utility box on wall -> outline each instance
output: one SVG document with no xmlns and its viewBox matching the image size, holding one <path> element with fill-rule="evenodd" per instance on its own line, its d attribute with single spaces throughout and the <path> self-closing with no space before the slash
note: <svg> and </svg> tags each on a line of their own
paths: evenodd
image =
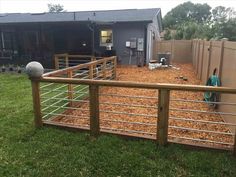
<svg viewBox="0 0 236 177">
<path fill-rule="evenodd" d="M 137 51 L 144 51 L 144 39 L 142 38 L 138 38 L 137 45 Z"/>
<path fill-rule="evenodd" d="M 136 42 L 137 44 L 136 39 L 137 38 L 131 38 L 130 41 L 130 48 L 131 48 L 135 49 L 137 45 Z"/>
</svg>

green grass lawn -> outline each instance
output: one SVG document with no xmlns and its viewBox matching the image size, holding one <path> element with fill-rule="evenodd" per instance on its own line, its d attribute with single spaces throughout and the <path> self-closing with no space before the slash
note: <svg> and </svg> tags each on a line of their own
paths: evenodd
<svg viewBox="0 0 236 177">
<path fill-rule="evenodd" d="M 33 117 L 31 91 L 31 86 L 29 81 L 26 76 L 9 74 L 0 74 L 0 172 L 0 177 L 11 176 L 54 176 L 58 177 L 73 176 L 93 176 L 97 177 L 112 176 L 139 176 L 143 177 L 148 176 L 207 176 L 211 177 L 236 176 L 236 160 L 230 152 L 222 152 L 206 150 L 196 151 L 198 150 L 187 149 L 183 146 L 177 145 L 170 145 L 167 147 L 157 147 L 154 142 L 139 140 L 126 140 L 113 136 L 101 136 L 96 140 L 91 140 L 88 133 L 75 133 L 53 128 L 44 127 L 36 130 L 33 126 Z"/>
</svg>

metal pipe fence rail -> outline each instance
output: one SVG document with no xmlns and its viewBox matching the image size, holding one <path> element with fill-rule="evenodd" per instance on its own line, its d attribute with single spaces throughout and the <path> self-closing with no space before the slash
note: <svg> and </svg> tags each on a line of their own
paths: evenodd
<svg viewBox="0 0 236 177">
<path fill-rule="evenodd" d="M 114 81 L 116 74 L 116 57 L 110 57 L 99 60 L 64 69 L 59 70 L 44 74 L 41 78 L 31 78 L 32 83 L 35 118 L 35 126 L 42 126 L 43 124 L 71 128 L 75 128 L 90 131 L 91 136 L 97 136 L 102 132 L 134 137 L 138 137 L 155 140 L 161 145 L 165 145 L 170 142 L 221 149 L 236 151 L 236 137 L 232 130 L 235 130 L 236 124 L 228 122 L 224 122 L 222 116 L 236 116 L 234 112 L 228 112 L 209 110 L 209 104 L 196 98 L 204 92 L 218 92 L 222 94 L 236 94 L 236 88 L 213 87 L 194 85 L 164 84 L 140 83 L 124 81 Z M 185 92 L 181 95 L 195 94 L 196 99 L 187 99 L 184 97 L 173 97 L 172 93 L 177 92 Z M 217 102 L 218 105 L 227 105 L 236 106 L 236 103 L 221 102 Z M 195 105 L 191 108 L 190 103 Z M 143 95 L 140 93 L 148 93 Z"/>
</svg>

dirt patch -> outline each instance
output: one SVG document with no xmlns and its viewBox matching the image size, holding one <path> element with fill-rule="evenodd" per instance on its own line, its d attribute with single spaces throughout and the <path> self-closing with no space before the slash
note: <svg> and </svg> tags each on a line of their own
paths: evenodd
<svg viewBox="0 0 236 177">
<path fill-rule="evenodd" d="M 100 96 L 99 100 L 100 104 L 100 123 L 101 129 L 121 132 L 125 132 L 126 134 L 145 135 L 154 138 L 156 137 L 157 127 L 158 90 L 150 89 L 139 89 L 116 87 L 102 87 L 100 90 Z M 201 102 L 203 99 L 203 93 L 182 91 L 171 91 L 170 102 L 169 137 L 167 139 L 180 142 L 195 142 L 204 144 L 226 146 L 233 143 L 233 138 L 227 126 L 220 124 L 214 124 L 209 122 L 223 122 L 223 120 L 218 113 L 208 113 L 211 112 L 216 112 L 208 106 L 208 104 Z M 121 67 L 117 68 L 117 80 L 126 81 L 153 83 L 193 84 L 198 86 L 201 81 L 197 79 L 191 64 L 174 64 L 179 69 L 162 69 L 150 70 L 145 67 L 139 68 L 135 67 Z M 85 126 L 89 124 L 89 104 L 88 103 L 76 103 L 73 105 L 81 110 L 66 111 L 67 117 L 58 117 L 53 121 L 58 121 L 62 123 Z M 185 102 L 188 100 L 194 100 L 200 102 Z M 73 116 L 79 116 L 82 118 L 76 118 Z M 196 122 L 192 120 L 198 120 L 202 122 Z M 71 118 L 67 116 L 71 114 Z M 188 140 L 190 139 L 197 139 L 195 140 Z"/>
</svg>

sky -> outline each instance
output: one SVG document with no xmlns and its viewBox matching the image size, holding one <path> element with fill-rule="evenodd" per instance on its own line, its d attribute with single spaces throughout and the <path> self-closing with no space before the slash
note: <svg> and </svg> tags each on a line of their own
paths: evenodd
<svg viewBox="0 0 236 177">
<path fill-rule="evenodd" d="M 162 16 L 163 16 L 169 11 L 176 6 L 188 0 L 0 0 L 0 13 L 33 13 L 46 12 L 48 9 L 47 4 L 51 3 L 54 4 L 59 4 L 63 5 L 66 11 L 76 11 L 99 10 L 103 10 L 124 9 L 131 9 L 138 8 L 136 9 L 147 8 L 161 8 Z M 213 7 L 219 6 L 232 7 L 236 10 L 236 0 L 191 0 L 191 2 L 196 3 L 206 3 Z"/>
</svg>

